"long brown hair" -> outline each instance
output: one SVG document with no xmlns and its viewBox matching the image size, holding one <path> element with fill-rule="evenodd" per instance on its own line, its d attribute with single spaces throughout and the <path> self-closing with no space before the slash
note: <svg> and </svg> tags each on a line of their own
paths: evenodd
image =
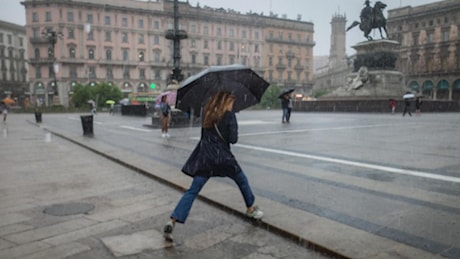
<svg viewBox="0 0 460 260">
<path fill-rule="evenodd" d="M 220 91 L 213 95 L 209 101 L 206 104 L 204 108 L 204 115 L 203 128 L 211 128 L 214 124 L 219 122 L 227 110 L 226 109 L 230 102 L 234 102 L 235 98 L 236 97 L 229 92 L 225 91 Z"/>
</svg>

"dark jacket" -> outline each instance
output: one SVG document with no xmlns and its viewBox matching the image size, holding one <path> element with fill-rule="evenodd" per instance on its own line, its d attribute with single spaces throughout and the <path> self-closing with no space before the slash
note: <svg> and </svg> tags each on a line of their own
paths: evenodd
<svg viewBox="0 0 460 260">
<path fill-rule="evenodd" d="M 192 177 L 195 176 L 211 177 L 216 176 L 225 177 L 239 173 L 241 169 L 230 149 L 230 144 L 236 143 L 238 139 L 238 127 L 236 117 L 233 112 L 226 112 L 220 122 L 216 125 L 222 136 L 219 136 L 218 132 L 215 127 L 207 128 L 202 128 L 201 138 L 199 142 L 183 167 L 181 171 Z"/>
<path fill-rule="evenodd" d="M 282 109 L 288 109 L 289 107 L 289 99 L 288 99 L 283 96 L 281 100 L 281 103 Z"/>
</svg>

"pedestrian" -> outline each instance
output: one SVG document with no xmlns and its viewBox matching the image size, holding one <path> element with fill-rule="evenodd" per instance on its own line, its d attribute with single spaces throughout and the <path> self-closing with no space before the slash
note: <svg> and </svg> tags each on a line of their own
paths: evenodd
<svg viewBox="0 0 460 260">
<path fill-rule="evenodd" d="M 411 106 L 410 102 L 411 103 L 409 98 L 405 98 L 404 101 L 405 104 L 403 114 L 404 117 L 407 112 L 410 116 L 412 116 L 412 115 L 410 111 L 410 104 Z"/>
<path fill-rule="evenodd" d="M 170 136 L 168 132 L 169 125 L 170 121 L 170 116 L 171 108 L 167 101 L 167 95 L 163 95 L 161 98 L 160 107 L 160 117 L 161 123 L 162 137 L 165 138 L 169 138 Z"/>
<path fill-rule="evenodd" d="M 422 103 L 422 102 L 420 98 L 421 97 L 417 97 L 415 101 L 416 115 L 419 116 L 420 116 L 420 107 Z"/>
<path fill-rule="evenodd" d="M 90 101 L 91 107 L 91 113 L 92 115 L 96 115 L 97 113 L 96 104 L 93 100 L 91 103 Z"/>
<path fill-rule="evenodd" d="M 289 94 L 284 94 L 281 99 L 282 113 L 282 122 L 284 125 L 285 121 L 287 123 L 289 123 L 289 105 L 290 101 Z"/>
<path fill-rule="evenodd" d="M 3 122 L 6 123 L 7 118 L 8 114 L 8 110 L 9 108 L 7 104 L 5 102 L 1 101 L 0 106 L 3 116 Z"/>
<path fill-rule="evenodd" d="M 263 212 L 254 205 L 255 197 L 252 191 L 247 178 L 232 153 L 230 148 L 230 144 L 235 144 L 238 139 L 238 126 L 235 114 L 232 110 L 235 97 L 230 93 L 225 91 L 221 91 L 212 96 L 205 106 L 204 111 L 204 117 L 201 132 L 201 139 L 182 168 L 182 172 L 194 178 L 193 179 L 190 187 L 183 195 L 176 206 L 164 228 L 164 236 L 166 240 L 172 241 L 172 233 L 176 222 L 184 224 L 188 216 L 194 201 L 202 188 L 211 177 L 229 177 L 237 184 L 245 202 L 246 208 L 246 215 L 251 218 L 256 219 L 262 218 Z"/>
<path fill-rule="evenodd" d="M 392 113 L 393 115 L 395 112 L 395 111 L 397 103 L 395 99 L 391 99 L 390 101 L 390 105 Z"/>
<path fill-rule="evenodd" d="M 293 105 L 292 100 L 288 95 L 288 109 L 286 117 L 286 122 L 288 123 L 290 122 L 290 118 L 292 110 Z"/>
<path fill-rule="evenodd" d="M 110 104 L 109 113 L 110 115 L 114 115 L 114 103 L 112 103 Z"/>
</svg>

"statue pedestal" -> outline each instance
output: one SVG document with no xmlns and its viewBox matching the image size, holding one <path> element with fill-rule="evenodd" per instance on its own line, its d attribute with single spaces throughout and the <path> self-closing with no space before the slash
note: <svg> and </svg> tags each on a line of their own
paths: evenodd
<svg viewBox="0 0 460 260">
<path fill-rule="evenodd" d="M 361 42 L 352 47 L 357 51 L 353 72 L 347 76 L 344 86 L 338 89 L 329 95 L 331 97 L 349 97 L 370 98 L 374 99 L 379 98 L 396 98 L 402 96 L 406 91 L 404 80 L 404 74 L 396 70 L 395 64 L 399 55 L 398 53 L 400 42 L 389 40 L 383 40 L 377 40 Z"/>
<path fill-rule="evenodd" d="M 396 61 L 399 56 L 398 50 L 400 46 L 400 42 L 389 40 L 382 39 L 384 40 L 375 40 L 362 42 L 352 47 L 357 51 L 356 58 L 354 62 L 354 68 L 353 72 L 357 72 L 361 67 L 365 66 L 369 71 L 376 70 L 395 70 L 395 65 Z"/>
</svg>

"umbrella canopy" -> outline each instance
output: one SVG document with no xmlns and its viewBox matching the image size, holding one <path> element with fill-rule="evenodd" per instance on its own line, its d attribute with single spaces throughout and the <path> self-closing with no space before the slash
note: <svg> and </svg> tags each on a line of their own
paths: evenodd
<svg viewBox="0 0 460 260">
<path fill-rule="evenodd" d="M 294 88 L 290 88 L 290 89 L 285 90 L 281 92 L 281 94 L 277 97 L 279 98 L 283 98 L 284 95 L 288 95 L 292 93 L 293 91 L 294 93 Z"/>
<path fill-rule="evenodd" d="M 414 98 L 416 96 L 414 94 L 410 93 L 405 93 L 407 94 L 403 95 L 403 98 L 406 99 Z"/>
<path fill-rule="evenodd" d="M 10 98 L 11 97 L 7 97 L 3 99 L 2 102 L 7 105 L 9 105 L 15 103 L 15 100 Z"/>
<path fill-rule="evenodd" d="M 113 100 L 108 100 L 104 103 L 109 104 L 114 104 L 117 103 Z"/>
<path fill-rule="evenodd" d="M 129 99 L 127 98 L 125 98 L 119 101 L 119 103 L 123 105 L 128 105 L 129 103 Z"/>
<path fill-rule="evenodd" d="M 156 104 L 160 104 L 163 96 L 167 96 L 167 103 L 170 105 L 174 105 L 176 103 L 177 93 L 178 92 L 172 91 L 166 91 L 157 96 L 155 101 Z"/>
<path fill-rule="evenodd" d="M 92 104 L 90 105 L 95 106 L 96 102 L 93 100 L 88 100 L 87 103 Z"/>
<path fill-rule="evenodd" d="M 240 65 L 236 65 L 216 66 L 212 66 L 184 80 L 177 91 L 176 108 L 186 111 L 193 109 L 197 117 L 200 113 L 201 109 L 209 98 L 216 93 L 223 90 L 230 92 L 236 97 L 233 108 L 234 112 L 242 110 L 260 102 L 262 96 L 270 84 L 247 66 Z"/>
</svg>

